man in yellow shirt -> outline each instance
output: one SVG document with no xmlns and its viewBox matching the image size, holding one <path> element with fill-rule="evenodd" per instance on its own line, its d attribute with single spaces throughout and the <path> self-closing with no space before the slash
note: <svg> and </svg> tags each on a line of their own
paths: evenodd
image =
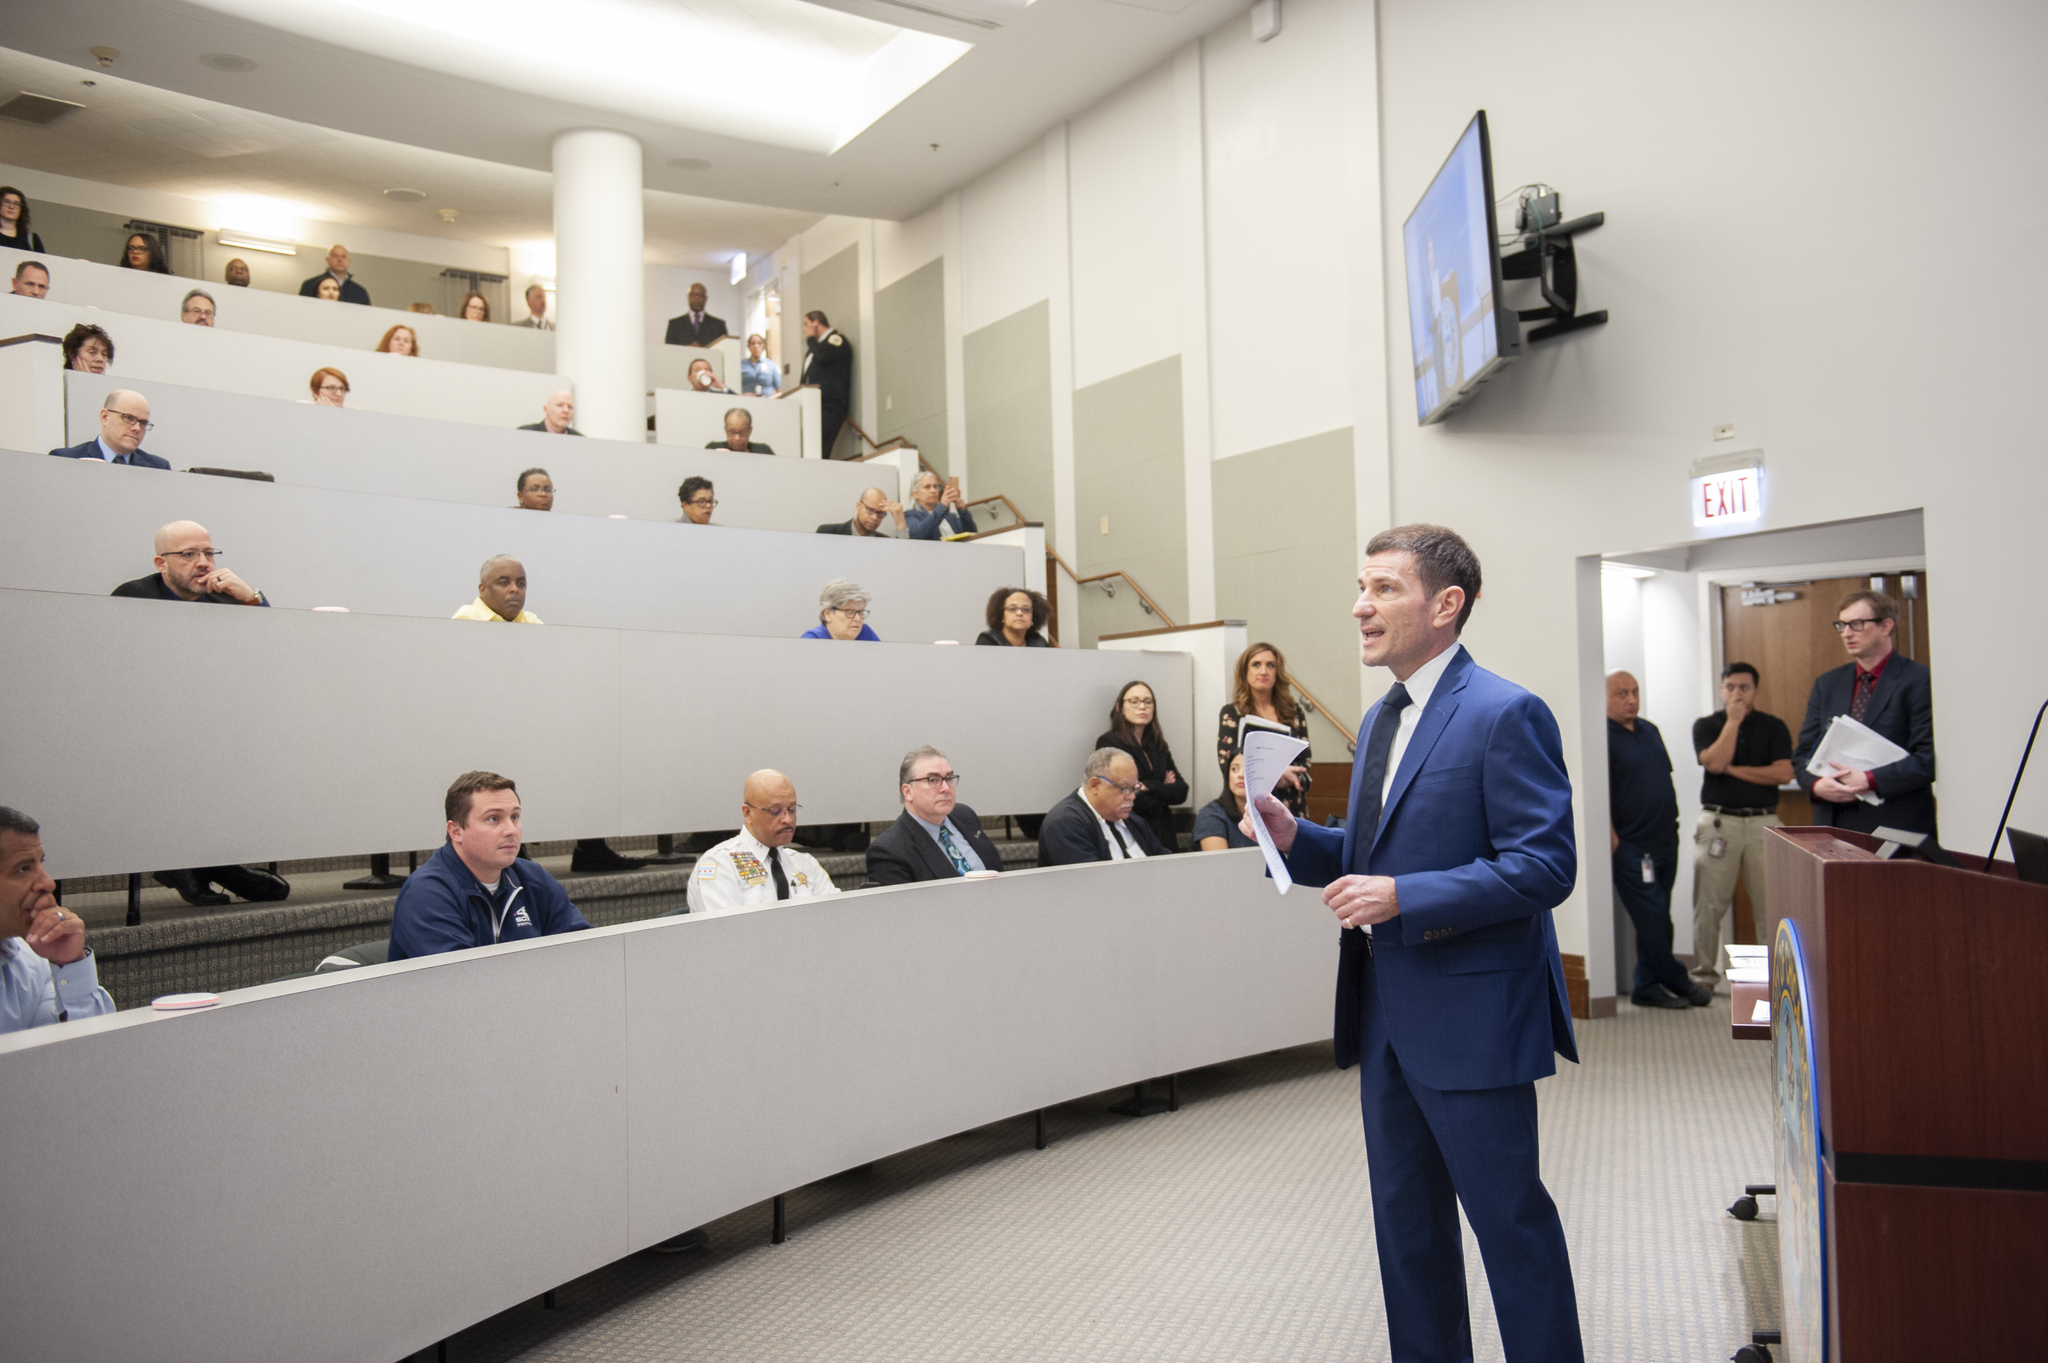
<svg viewBox="0 0 2048 1363">
<path fill-rule="evenodd" d="M 543 624 L 540 618 L 524 609 L 527 590 L 527 574 L 522 562 L 508 555 L 494 555 L 481 568 L 477 599 L 453 614 L 454 619 L 474 621 Z M 575 847 L 570 870 L 577 873 L 606 873 L 638 870 L 647 864 L 644 858 L 625 857 L 612 849 L 600 838 L 579 839 Z"/>
<path fill-rule="evenodd" d="M 507 555 L 497 555 L 486 561 L 481 568 L 477 599 L 455 612 L 452 619 L 541 624 L 540 618 L 524 609 L 527 587 L 526 571 L 520 561 Z"/>
</svg>

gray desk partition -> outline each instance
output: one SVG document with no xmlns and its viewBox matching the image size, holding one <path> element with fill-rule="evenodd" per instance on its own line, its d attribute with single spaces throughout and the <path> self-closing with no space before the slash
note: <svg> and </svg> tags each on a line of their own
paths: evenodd
<svg viewBox="0 0 2048 1363">
<path fill-rule="evenodd" d="M 0 450 L 0 586 L 97 595 L 150 572 L 154 532 L 169 521 L 188 518 L 206 526 L 232 569 L 280 606 L 343 606 L 353 611 L 445 618 L 474 599 L 480 565 L 492 554 L 520 557 L 529 574 L 528 609 L 550 624 L 793 638 L 818 623 L 818 592 L 833 578 L 853 578 L 869 591 L 875 631 L 893 642 L 971 641 L 983 627 L 986 601 L 999 588 L 1022 580 L 1022 551 L 1013 546 L 921 542 L 619 520 L 146 470 Z"/>
<path fill-rule="evenodd" d="M 150 400 L 155 427 L 144 446 L 181 469 L 197 466 L 263 470 L 285 483 L 497 506 L 511 505 L 518 474 L 528 467 L 545 466 L 557 490 L 555 511 L 673 522 L 680 513 L 676 494 L 686 476 L 708 476 L 716 485 L 715 524 L 748 528 L 811 531 L 819 524 L 846 519 L 863 489 L 879 480 L 894 493 L 894 472 L 877 467 L 563 436 L 353 409 L 331 409 L 285 400 L 162 383 L 124 380 Z M 109 381 L 101 376 L 64 374 L 69 444 L 94 438 Z"/>
<path fill-rule="evenodd" d="M 816 451 L 805 450 L 801 411 L 797 402 L 770 397 L 717 394 L 661 388 L 654 391 L 658 442 L 667 446 L 700 447 L 713 440 L 724 440 L 724 415 L 735 407 L 747 409 L 754 421 L 754 443 L 768 444 L 779 457 L 798 456 L 819 457 Z"/>
<path fill-rule="evenodd" d="M 349 407 L 507 427 L 537 420 L 548 395 L 565 382 L 550 374 L 380 353 L 369 348 L 286 339 L 104 312 L 57 302 L 0 294 L 0 337 L 37 332 L 61 337 L 79 322 L 98 324 L 114 338 L 116 353 L 109 373 L 101 377 L 108 387 L 138 388 L 157 381 L 292 400 L 311 398 L 309 379 L 317 368 L 333 366 L 350 379 Z"/>
<path fill-rule="evenodd" d="M 828 1174 L 973 1127 L 1117 1085 L 1327 1037 L 1335 929 L 1314 892 L 1277 896 L 1250 850 L 874 890 L 731 915 L 660 920 L 234 992 L 212 1011 L 174 1016 L 137 1011 L 0 1037 L 0 1090 L 37 1099 L 0 1103 L 0 1149 L 62 1153 L 47 1175 L 0 1180 L 0 1220 L 18 1249 L 0 1283 L 9 1351 L 23 1358 L 231 1362 L 290 1357 L 311 1362 L 397 1358 L 666 1236 Z"/>
<path fill-rule="evenodd" d="M 338 351 L 372 351 L 393 324 L 413 327 L 423 356 L 438 360 L 552 374 L 555 368 L 553 333 L 508 325 L 466 322 L 458 318 L 417 314 L 399 308 L 336 304 L 268 290 L 127 269 L 88 261 L 46 255 L 34 257 L 52 272 L 50 301 L 100 309 L 104 325 L 119 338 L 131 318 L 178 322 L 185 293 L 197 286 L 216 300 L 216 329 L 322 344 Z M 0 271 L 10 278 L 24 253 L 0 246 Z M 306 277 L 325 269 L 324 258 L 311 252 L 302 256 Z M 520 317 L 525 315 L 524 303 L 515 301 Z"/>
<path fill-rule="evenodd" d="M 1168 716 L 1188 716 L 1192 679 L 1186 655 L 965 648 L 636 632 L 563 626 L 507 628 L 458 621 L 217 607 L 0 588 L 0 695 L 6 696 L 8 741 L 0 746 L 0 792 L 44 824 L 51 874 L 66 877 L 245 861 L 293 860 L 439 843 L 441 794 L 456 774 L 482 767 L 519 780 L 532 841 L 731 827 L 744 774 L 771 765 L 792 775 L 809 822 L 888 820 L 900 811 L 895 776 L 903 752 L 936 741 L 967 778 L 962 800 L 992 814 L 1045 810 L 1070 789 L 1122 683 L 1146 680 Z M 1177 748 L 1192 739 L 1185 719 L 1168 732 Z"/>
</svg>

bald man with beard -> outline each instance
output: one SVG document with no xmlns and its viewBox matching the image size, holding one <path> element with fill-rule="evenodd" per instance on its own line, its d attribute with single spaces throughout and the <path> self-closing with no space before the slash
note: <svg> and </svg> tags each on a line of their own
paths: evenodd
<svg viewBox="0 0 2048 1363">
<path fill-rule="evenodd" d="M 686 893 L 690 913 L 721 912 L 782 901 L 841 893 L 815 858 L 791 846 L 797 826 L 798 806 L 794 784 L 781 772 L 765 768 L 750 775 L 744 785 L 741 812 L 743 829 L 735 836 L 715 845 L 699 859 Z"/>
<path fill-rule="evenodd" d="M 155 534 L 153 573 L 122 584 L 111 592 L 112 596 L 157 600 L 269 606 L 266 595 L 220 564 L 221 553 L 214 547 L 207 529 L 193 521 L 175 521 L 160 528 Z"/>
</svg>

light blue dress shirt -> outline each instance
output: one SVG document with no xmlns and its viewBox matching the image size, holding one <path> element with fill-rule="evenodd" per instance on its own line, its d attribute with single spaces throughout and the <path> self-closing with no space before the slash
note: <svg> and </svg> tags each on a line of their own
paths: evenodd
<svg viewBox="0 0 2048 1363">
<path fill-rule="evenodd" d="M 89 949 L 79 960 L 58 968 L 34 953 L 19 936 L 0 941 L 0 1034 L 63 1021 L 113 1013 L 116 1005 L 97 981 L 95 958 Z"/>
<path fill-rule="evenodd" d="M 780 370 L 776 362 L 765 355 L 758 362 L 750 358 L 742 359 L 742 393 L 749 395 L 771 395 L 779 393 Z"/>
<path fill-rule="evenodd" d="M 950 833 L 953 844 L 968 864 L 970 869 L 978 871 L 989 869 L 975 851 L 970 841 L 962 833 L 949 817 L 941 824 L 933 824 L 912 813 L 911 817 L 917 821 L 944 853 L 945 845 L 941 838 L 942 828 Z"/>
<path fill-rule="evenodd" d="M 104 437 L 96 439 L 101 451 L 101 458 L 112 464 L 124 462 L 125 456 L 119 454 L 106 445 Z"/>
</svg>

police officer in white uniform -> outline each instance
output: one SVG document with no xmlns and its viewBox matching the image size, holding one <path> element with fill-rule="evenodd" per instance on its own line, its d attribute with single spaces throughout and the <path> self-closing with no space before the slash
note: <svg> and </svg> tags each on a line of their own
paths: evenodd
<svg viewBox="0 0 2048 1363">
<path fill-rule="evenodd" d="M 792 782 L 780 772 L 768 768 L 752 774 L 744 784 L 741 833 L 712 847 L 698 861 L 686 895 L 691 913 L 717 912 L 787 900 L 841 893 L 815 858 L 790 846 L 797 826 L 798 803 Z"/>
</svg>

